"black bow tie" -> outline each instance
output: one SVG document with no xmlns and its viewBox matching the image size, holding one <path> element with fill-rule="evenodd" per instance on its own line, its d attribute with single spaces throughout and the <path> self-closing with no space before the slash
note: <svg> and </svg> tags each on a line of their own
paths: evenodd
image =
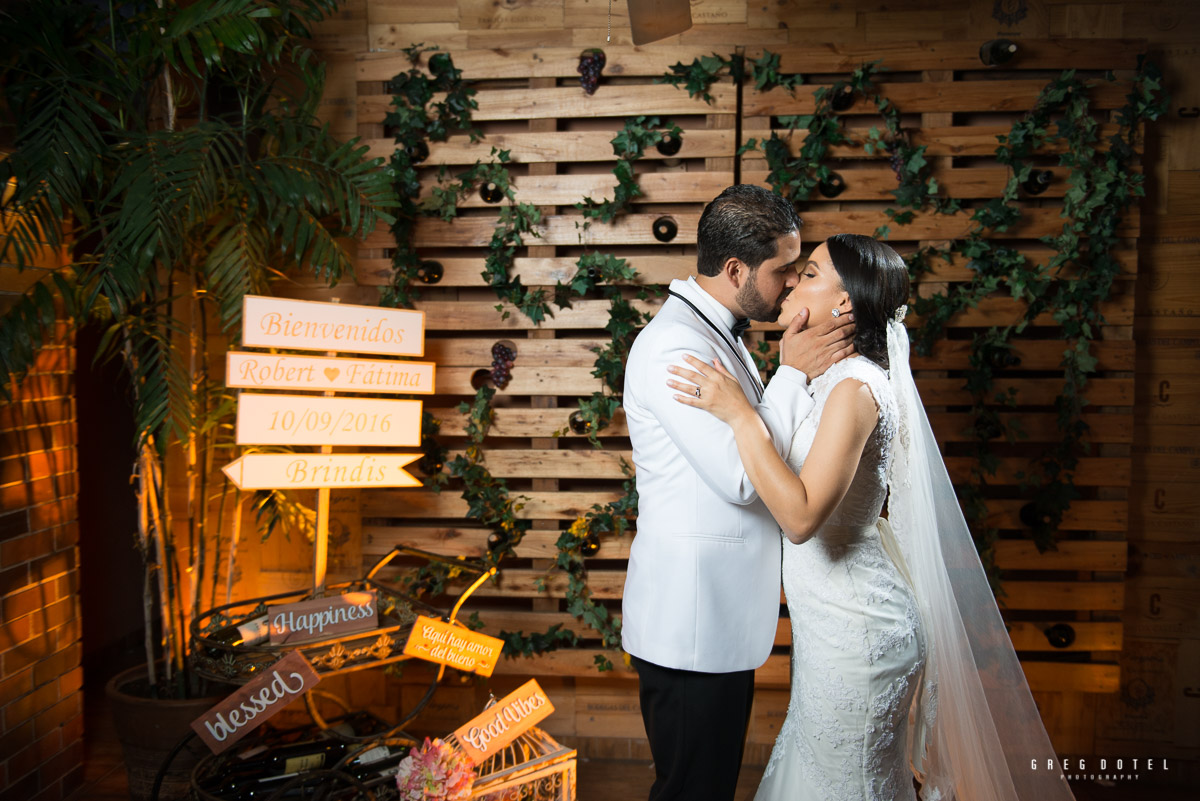
<svg viewBox="0 0 1200 801">
<path fill-rule="evenodd" d="M 742 318 L 740 319 L 736 319 L 731 329 L 732 334 L 735 340 L 739 340 L 750 326 L 751 322 L 750 318 Z"/>
</svg>

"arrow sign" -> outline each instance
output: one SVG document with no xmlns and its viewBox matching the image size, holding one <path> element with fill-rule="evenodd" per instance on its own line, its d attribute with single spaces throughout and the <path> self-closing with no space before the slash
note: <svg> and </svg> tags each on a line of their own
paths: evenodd
<svg viewBox="0 0 1200 801">
<path fill-rule="evenodd" d="M 258 454 L 245 455 L 222 468 L 225 475 L 240 489 L 301 489 L 361 487 L 421 487 L 421 482 L 402 468 L 420 458 L 420 454 Z"/>
<path fill-rule="evenodd" d="M 226 383 L 230 387 L 266 389 L 342 391 L 376 393 L 432 394 L 434 390 L 435 364 L 431 362 L 318 357 L 231 351 L 227 354 Z"/>
<path fill-rule="evenodd" d="M 248 295 L 244 298 L 242 343 L 246 346 L 309 350 L 420 356 L 424 354 L 424 313 L 419 311 L 344 304 L 293 300 Z"/>
<path fill-rule="evenodd" d="M 243 444 L 376 446 L 381 447 L 420 446 L 422 402 L 417 400 L 396 400 L 298 395 L 242 393 L 239 397 L 236 428 L 236 443 Z"/>
</svg>

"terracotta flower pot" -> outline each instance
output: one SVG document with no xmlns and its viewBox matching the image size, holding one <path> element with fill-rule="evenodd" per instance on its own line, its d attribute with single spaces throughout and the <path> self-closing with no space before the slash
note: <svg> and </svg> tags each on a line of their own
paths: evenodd
<svg viewBox="0 0 1200 801">
<path fill-rule="evenodd" d="M 130 796 L 133 801 L 150 801 L 155 780 L 160 769 L 172 751 L 191 730 L 190 723 L 237 688 L 231 685 L 218 694 L 201 698 L 178 700 L 149 698 L 147 671 L 144 665 L 120 672 L 107 683 L 106 692 L 127 768 Z M 199 760 L 209 753 L 207 747 L 195 737 L 171 760 L 157 797 L 160 801 L 187 798 L 190 790 L 190 773 Z"/>
</svg>

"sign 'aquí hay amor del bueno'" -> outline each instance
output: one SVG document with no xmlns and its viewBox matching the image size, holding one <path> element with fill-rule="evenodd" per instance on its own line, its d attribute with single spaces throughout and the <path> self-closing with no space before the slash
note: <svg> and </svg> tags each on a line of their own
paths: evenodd
<svg viewBox="0 0 1200 801">
<path fill-rule="evenodd" d="M 301 651 L 293 651 L 266 669 L 255 679 L 239 689 L 191 723 L 191 727 L 216 755 L 222 753 L 274 715 L 317 685 L 321 679 Z"/>
<path fill-rule="evenodd" d="M 493 756 L 521 734 L 554 712 L 554 707 L 536 681 L 532 679 L 455 731 L 454 735 L 464 752 L 476 765 Z"/>
<path fill-rule="evenodd" d="M 459 625 L 454 625 L 424 616 L 418 616 L 403 650 L 404 654 L 484 676 L 492 675 L 503 648 L 503 640 L 476 632 Z"/>
<path fill-rule="evenodd" d="M 378 609 L 377 596 L 374 591 L 361 591 L 270 607 L 268 617 L 270 643 L 274 645 L 319 640 L 375 628 L 378 622 Z"/>
</svg>

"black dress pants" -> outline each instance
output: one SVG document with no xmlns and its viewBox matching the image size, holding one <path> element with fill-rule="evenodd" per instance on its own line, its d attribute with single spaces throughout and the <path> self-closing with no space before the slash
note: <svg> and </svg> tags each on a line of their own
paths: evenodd
<svg viewBox="0 0 1200 801">
<path fill-rule="evenodd" d="M 641 710 L 654 762 L 656 778 L 649 795 L 649 801 L 730 801 L 734 798 L 752 706 L 754 683 L 754 670 L 729 673 L 705 673 L 662 667 L 634 657 L 633 663 L 639 675 L 639 691 Z"/>
</svg>

